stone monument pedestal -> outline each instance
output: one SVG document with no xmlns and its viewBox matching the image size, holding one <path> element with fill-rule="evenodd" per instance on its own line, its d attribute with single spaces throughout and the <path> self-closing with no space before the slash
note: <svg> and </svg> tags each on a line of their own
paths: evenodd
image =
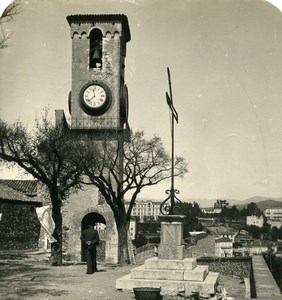
<svg viewBox="0 0 282 300">
<path fill-rule="evenodd" d="M 195 292 L 206 295 L 208 294 L 212 295 L 215 294 L 218 277 L 219 273 L 209 272 L 208 266 L 197 266 L 197 262 L 195 258 L 184 258 L 183 227 L 183 222 L 184 216 L 166 215 L 168 216 L 161 216 L 161 242 L 158 249 L 158 257 L 153 257 L 146 260 L 145 264 L 131 270 L 131 273 L 116 280 L 116 289 L 132 290 L 137 287 L 161 288 L 161 295 L 171 295 L 184 294 L 186 298 Z"/>
<path fill-rule="evenodd" d="M 159 216 L 161 223 L 161 239 L 160 244 L 158 248 L 158 255 L 159 259 L 176 260 L 180 260 L 184 259 L 184 247 L 185 249 L 183 238 L 183 220 L 186 216 L 176 215 L 165 215 L 163 216 Z"/>
</svg>

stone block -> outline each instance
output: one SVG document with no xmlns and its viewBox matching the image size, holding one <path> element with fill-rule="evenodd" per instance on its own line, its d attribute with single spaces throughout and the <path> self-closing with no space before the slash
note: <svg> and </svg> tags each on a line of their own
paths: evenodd
<svg viewBox="0 0 282 300">
<path fill-rule="evenodd" d="M 179 246 L 172 245 L 160 244 L 158 248 L 158 255 L 159 259 L 177 260 L 181 260 L 184 259 L 184 245 L 177 245 Z"/>
<path fill-rule="evenodd" d="M 180 260 L 173 260 L 161 259 L 157 257 L 151 257 L 145 261 L 145 268 L 148 269 L 158 269 L 177 270 L 193 270 L 197 265 L 197 263 L 196 258 L 187 258 Z"/>
<path fill-rule="evenodd" d="M 131 278 L 134 279 L 138 279 L 159 280 L 174 280 L 178 281 L 183 280 L 184 276 L 184 270 L 174 270 L 154 269 L 146 269 L 143 264 L 143 266 L 138 267 L 131 270 Z"/>
<path fill-rule="evenodd" d="M 160 280 L 132 279 L 129 274 L 117 279 L 116 284 L 116 289 L 128 290 L 133 291 L 133 288 L 138 287 L 144 287 L 161 288 L 161 294 L 164 295 L 176 295 L 179 293 L 183 293 L 185 288 L 185 286 L 184 281 Z"/>
<path fill-rule="evenodd" d="M 208 266 L 200 265 L 202 266 L 197 266 L 192 270 L 185 270 L 184 273 L 184 280 L 189 281 L 204 281 L 209 272 L 208 270 Z"/>
<path fill-rule="evenodd" d="M 198 292 L 202 294 L 208 294 L 212 295 L 215 294 L 218 277 L 219 273 L 210 272 L 206 278 L 203 282 L 189 281 L 165 280 L 134 279 L 130 277 L 132 276 L 129 274 L 117 279 L 116 284 L 116 289 L 133 291 L 133 288 L 138 287 L 146 287 L 161 288 L 161 295 L 176 295 L 185 292 L 185 297 L 189 297 L 193 292 Z"/>
<path fill-rule="evenodd" d="M 207 276 L 204 281 L 200 282 L 194 281 L 184 281 L 185 283 L 185 297 L 189 297 L 193 292 L 198 292 L 202 294 L 211 294 L 211 295 L 215 293 L 218 280 L 219 273 L 211 272 L 207 275 Z"/>
<path fill-rule="evenodd" d="M 178 246 L 183 244 L 183 226 L 182 222 L 162 222 L 161 225 L 161 244 L 171 245 L 175 245 Z"/>
</svg>

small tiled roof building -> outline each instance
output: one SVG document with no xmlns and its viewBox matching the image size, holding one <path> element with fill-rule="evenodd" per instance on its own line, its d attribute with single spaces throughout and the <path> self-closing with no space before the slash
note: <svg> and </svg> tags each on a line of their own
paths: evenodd
<svg viewBox="0 0 282 300">
<path fill-rule="evenodd" d="M 37 249 L 38 245 L 40 230 L 40 224 L 36 214 L 36 207 L 42 206 L 42 202 L 37 198 L 37 188 L 38 182 L 35 180 L 10 180 L 0 179 L 0 250 L 30 250 Z"/>
</svg>

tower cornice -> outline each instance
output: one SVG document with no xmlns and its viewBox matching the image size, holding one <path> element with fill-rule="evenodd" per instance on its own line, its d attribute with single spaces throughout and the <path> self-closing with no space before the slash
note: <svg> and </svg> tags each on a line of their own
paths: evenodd
<svg viewBox="0 0 282 300">
<path fill-rule="evenodd" d="M 66 18 L 70 26 L 74 23 L 87 22 L 98 22 L 96 23 L 103 22 L 121 22 L 122 24 L 125 36 L 125 41 L 128 42 L 130 41 L 131 37 L 128 21 L 127 16 L 123 14 L 98 14 L 94 15 L 90 14 L 85 14 L 81 15 L 70 15 Z"/>
</svg>

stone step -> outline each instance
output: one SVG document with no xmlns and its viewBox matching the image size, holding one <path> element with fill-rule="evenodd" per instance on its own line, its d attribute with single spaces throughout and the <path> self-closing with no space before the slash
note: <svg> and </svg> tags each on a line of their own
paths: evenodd
<svg viewBox="0 0 282 300">
<path fill-rule="evenodd" d="M 197 281 L 185 281 L 185 297 L 189 297 L 193 292 L 198 292 L 201 294 L 211 294 L 211 295 L 215 294 L 218 281 L 219 273 L 213 272 L 209 272 L 204 281 L 201 282 Z"/>
<path fill-rule="evenodd" d="M 148 269 L 143 265 L 138 267 L 131 270 L 131 278 L 135 279 L 162 280 L 178 280 L 182 281 L 184 278 L 184 270 L 174 270 L 154 269 Z"/>
<path fill-rule="evenodd" d="M 204 281 L 209 271 L 208 270 L 208 266 L 197 266 L 192 270 L 187 269 L 187 270 L 176 270 L 154 269 L 149 269 L 142 265 L 131 270 L 131 278 L 136 279 L 145 279 L 168 280 L 178 280 L 183 281 L 181 280 L 192 281 Z"/>
<path fill-rule="evenodd" d="M 209 269 L 207 265 L 198 265 L 200 266 L 196 266 L 193 270 L 185 270 L 184 273 L 184 280 L 189 281 L 204 281 L 207 276 L 209 272 Z"/>
<path fill-rule="evenodd" d="M 116 280 L 116 289 L 123 290 L 129 290 L 133 291 L 133 288 L 138 287 L 144 287 L 161 288 L 161 295 L 176 295 L 179 293 L 185 293 L 185 296 L 188 296 L 192 294 L 192 292 L 199 292 L 207 294 L 214 294 L 218 278 L 218 273 L 210 272 L 207 276 L 204 281 L 199 282 L 195 281 L 173 280 L 163 280 L 135 279 L 131 278 L 131 274 L 126 275 Z"/>
<path fill-rule="evenodd" d="M 145 261 L 145 268 L 148 269 L 156 269 L 175 270 L 193 270 L 197 265 L 197 263 L 196 258 L 187 258 L 180 260 L 170 260 L 160 259 L 157 257 L 153 257 L 148 259 Z"/>
</svg>

